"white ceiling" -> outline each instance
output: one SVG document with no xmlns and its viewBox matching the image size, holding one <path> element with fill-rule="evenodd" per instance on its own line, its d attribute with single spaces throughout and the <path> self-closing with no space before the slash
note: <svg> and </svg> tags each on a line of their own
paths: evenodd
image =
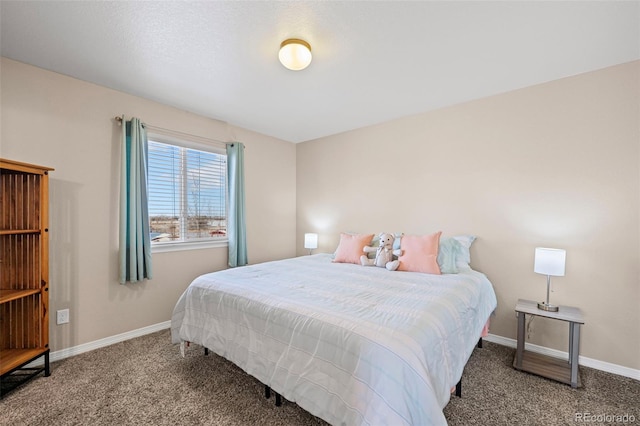
<svg viewBox="0 0 640 426">
<path fill-rule="evenodd" d="M 483 2 L 317 1 L 285 2 L 207 1 L 203 2 L 129 1 L 111 2 L 1 1 L 1 54 L 3 56 L 149 99 L 292 142 L 305 141 L 405 116 L 634 60 L 640 59 L 640 3 L 636 1 L 582 2 L 529 2 L 519 1 Z M 277 54 L 281 40 L 292 37 L 305 39 L 311 44 L 314 57 L 310 67 L 300 72 L 289 71 L 279 64 Z"/>
</svg>

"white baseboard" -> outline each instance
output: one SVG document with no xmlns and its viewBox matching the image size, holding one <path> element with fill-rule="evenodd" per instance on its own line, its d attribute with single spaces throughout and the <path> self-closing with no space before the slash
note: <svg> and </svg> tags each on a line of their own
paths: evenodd
<svg viewBox="0 0 640 426">
<path fill-rule="evenodd" d="M 638 380 L 640 380 L 640 370 L 630 368 L 590 358 L 580 355 L 578 361 L 579 365 L 627 377 Z M 525 343 L 525 349 L 529 351 L 557 358 L 568 359 L 568 352 L 553 349 L 529 343 Z M 515 339 L 507 338 L 500 336 L 489 334 L 484 340 L 505 346 L 516 348 L 517 342 Z"/>
<path fill-rule="evenodd" d="M 69 357 L 145 335 L 170 328 L 171 320 L 127 332 L 50 353 L 50 362 L 61 360 Z M 640 370 L 630 368 L 582 356 L 579 356 L 579 364 L 591 368 L 635 379 L 640 381 Z M 568 353 L 561 351 L 529 343 L 525 343 L 525 349 L 537 353 L 563 359 L 568 359 Z M 482 339 L 487 341 L 509 347 L 515 348 L 517 344 L 516 340 L 495 335 L 490 334 Z M 28 365 L 42 365 L 43 361 L 40 357 L 39 359 Z"/>
<path fill-rule="evenodd" d="M 50 353 L 50 362 L 58 361 L 63 359 L 117 343 L 170 328 L 171 324 L 171 321 L 164 321 L 166 322 L 159 323 L 112 336 L 72 347 L 53 352 Z M 27 365 L 30 366 L 42 365 L 44 361 L 42 357 Z"/>
</svg>

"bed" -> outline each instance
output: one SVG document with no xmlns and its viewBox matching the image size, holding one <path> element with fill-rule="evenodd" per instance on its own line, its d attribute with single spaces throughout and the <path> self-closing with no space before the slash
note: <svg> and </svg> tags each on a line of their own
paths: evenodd
<svg viewBox="0 0 640 426">
<path fill-rule="evenodd" d="M 334 425 L 433 425 L 447 424 L 442 411 L 451 396 L 451 389 L 460 381 L 464 367 L 496 306 L 496 297 L 491 284 L 485 275 L 469 268 L 456 274 L 433 275 L 424 273 L 391 271 L 381 268 L 333 262 L 331 254 L 316 254 L 220 271 L 200 276 L 193 281 L 178 300 L 172 316 L 171 330 L 173 343 L 194 342 L 226 358 L 270 388 L 314 415 Z"/>
</svg>

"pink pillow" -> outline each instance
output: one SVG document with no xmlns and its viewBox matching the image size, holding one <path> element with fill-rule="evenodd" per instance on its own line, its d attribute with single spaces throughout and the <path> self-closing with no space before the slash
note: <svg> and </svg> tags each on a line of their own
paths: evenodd
<svg viewBox="0 0 640 426">
<path fill-rule="evenodd" d="M 439 240 L 442 232 L 438 232 L 433 234 L 422 236 L 403 236 L 401 242 L 402 255 L 398 258 L 399 262 L 398 271 L 406 271 L 427 273 L 440 275 L 441 271 L 437 262 L 437 257 L 439 245 Z"/>
<path fill-rule="evenodd" d="M 367 234 L 365 235 L 341 233 L 339 245 L 335 253 L 335 256 L 333 262 L 342 263 L 349 263 L 360 264 L 360 258 L 364 253 L 364 247 L 370 245 L 373 238 L 373 234 Z"/>
</svg>

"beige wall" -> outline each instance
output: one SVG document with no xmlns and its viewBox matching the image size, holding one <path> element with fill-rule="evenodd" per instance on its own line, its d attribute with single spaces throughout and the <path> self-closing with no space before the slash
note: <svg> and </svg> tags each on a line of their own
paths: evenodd
<svg viewBox="0 0 640 426">
<path fill-rule="evenodd" d="M 154 254 L 154 280 L 142 284 L 121 286 L 117 282 L 117 193 L 119 129 L 111 119 L 117 115 L 136 116 L 153 125 L 220 140 L 239 140 L 246 144 L 249 256 L 251 263 L 303 254 L 302 233 L 316 230 L 320 235 L 320 251 L 333 251 L 340 231 L 399 231 L 416 234 L 441 230 L 448 235 L 471 233 L 479 237 L 472 250 L 474 268 L 486 273 L 495 285 L 499 307 L 490 332 L 500 336 L 515 338 L 514 305 L 518 298 L 543 299 L 546 279 L 532 272 L 533 252 L 536 245 L 567 248 L 567 276 L 553 279 L 552 302 L 580 306 L 585 312 L 581 355 L 640 370 L 640 302 L 639 267 L 640 215 L 639 88 L 640 62 L 627 64 L 297 145 L 275 139 L 146 100 L 1 58 L 0 157 L 55 167 L 51 177 L 51 312 L 65 308 L 71 309 L 71 324 L 51 327 L 51 347 L 56 351 L 168 320 L 175 301 L 195 275 L 226 267 L 226 249 L 213 249 Z M 535 320 L 531 342 L 565 351 L 567 330 L 554 323 Z"/>
<path fill-rule="evenodd" d="M 488 275 L 494 284 L 499 305 L 490 331 L 497 336 L 516 338 L 515 304 L 518 298 L 544 300 L 546 289 L 546 277 L 533 273 L 533 256 L 536 245 L 567 249 L 566 276 L 552 278 L 551 302 L 581 307 L 585 315 L 580 355 L 640 370 L 640 290 L 639 279 L 640 203 L 640 145 L 640 61 L 544 84 L 297 145 L 297 253 L 303 254 L 302 233 L 318 231 L 321 252 L 334 251 L 341 231 L 371 232 L 388 231 L 420 234 L 442 230 L 445 235 L 469 233 L 479 237 L 472 249 L 472 266 Z M 567 351 L 568 326 L 539 318 L 532 324 L 531 343 Z"/>
<path fill-rule="evenodd" d="M 222 141 L 239 140 L 245 144 L 248 243 L 249 259 L 251 263 L 294 256 L 295 252 L 295 155 L 295 145 L 140 98 L 2 58 L 1 69 L 1 130 L 0 157 L 54 167 L 50 183 L 51 209 L 51 296 L 51 350 L 56 351 L 169 320 L 175 302 L 192 279 L 202 273 L 225 268 L 227 260 L 226 248 L 153 254 L 154 278 L 149 282 L 123 286 L 118 284 L 117 266 L 119 146 L 121 129 L 112 119 L 117 115 L 135 116 L 152 125 Z M 55 310 L 69 308 L 71 323 L 55 326 Z"/>
</svg>

